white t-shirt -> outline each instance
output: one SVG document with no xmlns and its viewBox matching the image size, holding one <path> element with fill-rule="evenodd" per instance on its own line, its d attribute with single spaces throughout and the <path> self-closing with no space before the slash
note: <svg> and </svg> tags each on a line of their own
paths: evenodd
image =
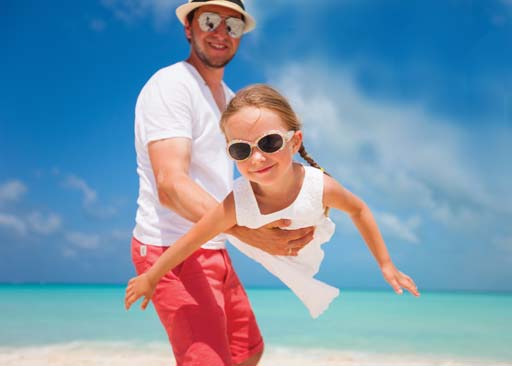
<svg viewBox="0 0 512 366">
<path fill-rule="evenodd" d="M 221 114 L 209 89 L 202 77 L 193 66 L 185 62 L 180 62 L 157 71 L 144 86 L 137 100 L 135 115 L 135 143 L 137 159 L 137 172 L 139 176 L 139 186 L 138 207 L 136 217 L 136 225 L 133 232 L 134 237 L 145 244 L 164 246 L 170 245 L 188 231 L 194 224 L 160 204 L 156 185 L 148 152 L 148 142 L 176 137 L 190 138 L 192 143 L 189 173 L 190 177 L 220 202 L 232 190 L 233 174 L 233 164 L 226 154 L 224 137 L 219 126 Z M 202 246 L 204 248 L 213 249 L 224 248 L 225 235 L 220 235 Z M 235 94 L 223 83 L 224 91 L 228 102 Z"/>
</svg>

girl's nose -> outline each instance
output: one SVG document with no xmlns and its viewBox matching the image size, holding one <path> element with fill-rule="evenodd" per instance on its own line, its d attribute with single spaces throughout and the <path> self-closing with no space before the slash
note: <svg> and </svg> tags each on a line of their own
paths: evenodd
<svg viewBox="0 0 512 366">
<path fill-rule="evenodd" d="M 264 154 L 257 148 L 254 148 L 251 157 L 251 161 L 254 162 L 260 162 L 265 160 L 266 158 Z"/>
</svg>

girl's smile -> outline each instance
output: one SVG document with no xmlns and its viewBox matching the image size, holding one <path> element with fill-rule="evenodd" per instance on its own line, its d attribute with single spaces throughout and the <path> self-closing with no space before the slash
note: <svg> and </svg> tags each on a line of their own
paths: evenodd
<svg viewBox="0 0 512 366">
<path fill-rule="evenodd" d="M 259 174 L 263 174 L 271 170 L 272 169 L 274 165 L 270 165 L 270 166 L 257 170 L 254 171 L 254 172 Z"/>
</svg>

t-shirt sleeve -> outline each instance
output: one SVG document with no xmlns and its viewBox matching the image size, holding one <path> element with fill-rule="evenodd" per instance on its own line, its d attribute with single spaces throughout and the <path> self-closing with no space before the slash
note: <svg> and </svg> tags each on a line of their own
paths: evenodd
<svg viewBox="0 0 512 366">
<path fill-rule="evenodd" d="M 149 81 L 143 89 L 138 99 L 136 109 L 136 116 L 139 126 L 143 126 L 145 138 L 143 142 L 145 146 L 150 142 L 163 139 L 178 137 L 192 138 L 192 124 L 193 120 L 192 109 L 192 98 L 190 90 L 184 83 L 177 80 L 168 80 L 160 78 Z"/>
</svg>

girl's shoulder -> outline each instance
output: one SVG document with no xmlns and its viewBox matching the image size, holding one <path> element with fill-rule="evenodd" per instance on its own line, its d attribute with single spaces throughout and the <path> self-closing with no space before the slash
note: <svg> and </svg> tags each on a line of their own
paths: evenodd
<svg viewBox="0 0 512 366">
<path fill-rule="evenodd" d="M 336 189 L 339 185 L 339 184 L 335 179 L 330 176 L 326 174 L 323 174 L 324 194 L 331 192 Z"/>
</svg>

